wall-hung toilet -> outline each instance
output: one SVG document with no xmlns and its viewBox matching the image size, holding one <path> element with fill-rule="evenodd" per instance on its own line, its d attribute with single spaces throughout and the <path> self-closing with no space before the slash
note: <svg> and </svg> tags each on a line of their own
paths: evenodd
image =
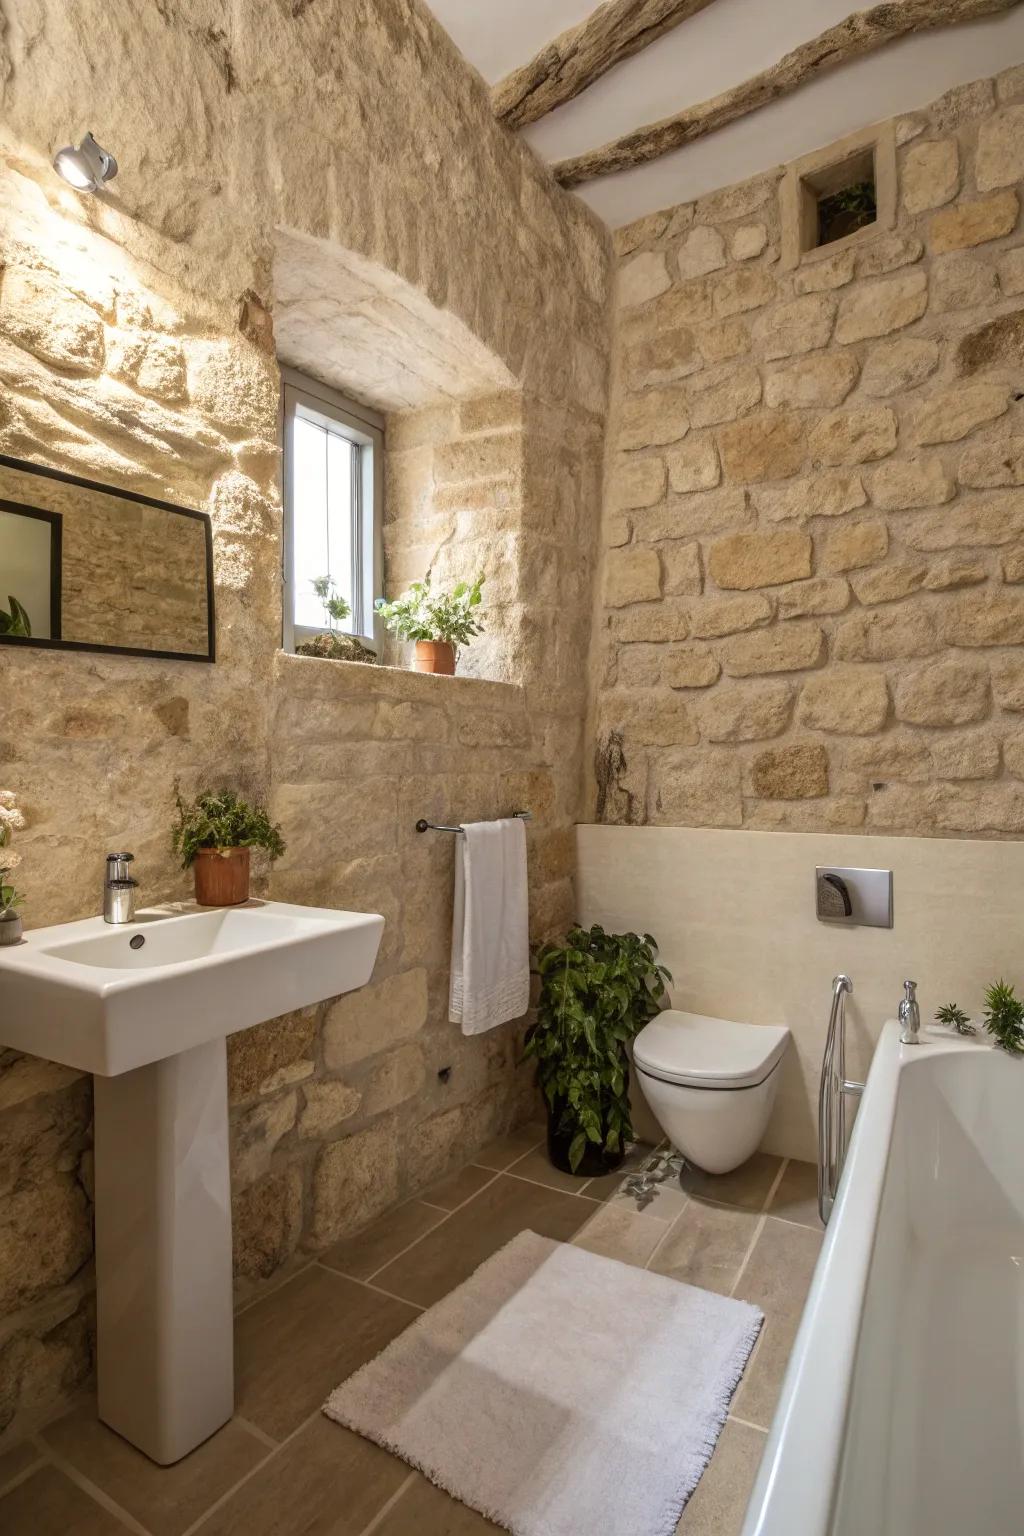
<svg viewBox="0 0 1024 1536">
<path fill-rule="evenodd" d="M 723 1174 L 737 1167 L 755 1152 L 764 1135 L 776 1096 L 780 1065 L 790 1038 L 788 1027 L 737 1022 L 677 1010 L 665 1010 L 645 1026 L 634 1040 L 633 1057 L 640 1085 L 654 1115 L 669 1141 L 688 1161 L 710 1174 Z"/>
</svg>

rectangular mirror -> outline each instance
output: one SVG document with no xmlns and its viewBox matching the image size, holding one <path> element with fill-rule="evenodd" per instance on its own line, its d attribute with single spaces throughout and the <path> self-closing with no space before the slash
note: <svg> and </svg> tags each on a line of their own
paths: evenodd
<svg viewBox="0 0 1024 1536">
<path fill-rule="evenodd" d="M 215 638 L 211 523 L 206 514 L 0 455 L 0 643 L 121 653 L 208 662 L 215 659 Z"/>
</svg>

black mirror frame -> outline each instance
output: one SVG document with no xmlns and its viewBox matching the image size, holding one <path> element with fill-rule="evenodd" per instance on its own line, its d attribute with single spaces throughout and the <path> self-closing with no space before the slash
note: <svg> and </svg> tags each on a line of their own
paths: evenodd
<svg viewBox="0 0 1024 1536">
<path fill-rule="evenodd" d="M 0 635 L 0 644 L 24 648 L 35 648 L 130 656 L 208 664 L 216 662 L 216 625 L 213 562 L 212 524 L 209 514 L 193 509 L 179 506 L 143 494 L 122 489 L 0 453 L 0 466 L 58 481 L 193 519 L 202 523 L 204 530 L 206 580 L 207 584 L 208 647 L 206 654 L 98 644 L 70 640 Z"/>
</svg>

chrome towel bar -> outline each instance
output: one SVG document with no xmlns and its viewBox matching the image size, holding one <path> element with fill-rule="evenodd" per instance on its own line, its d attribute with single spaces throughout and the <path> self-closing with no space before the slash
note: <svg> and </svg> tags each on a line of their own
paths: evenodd
<svg viewBox="0 0 1024 1536">
<path fill-rule="evenodd" d="M 415 829 L 419 834 L 430 830 L 455 834 L 464 834 L 464 827 L 460 825 L 451 826 L 440 824 L 435 824 L 425 819 L 420 819 L 415 824 Z M 527 821 L 532 821 L 532 813 L 527 810 L 510 812 L 510 817 Z"/>
</svg>

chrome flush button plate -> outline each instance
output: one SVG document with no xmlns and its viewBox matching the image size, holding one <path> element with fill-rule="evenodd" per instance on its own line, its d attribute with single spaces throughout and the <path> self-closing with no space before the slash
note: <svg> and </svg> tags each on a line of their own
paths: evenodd
<svg viewBox="0 0 1024 1536">
<path fill-rule="evenodd" d="M 818 920 L 848 926 L 893 927 L 893 887 L 892 870 L 818 866 L 815 871 L 815 905 Z"/>
</svg>

